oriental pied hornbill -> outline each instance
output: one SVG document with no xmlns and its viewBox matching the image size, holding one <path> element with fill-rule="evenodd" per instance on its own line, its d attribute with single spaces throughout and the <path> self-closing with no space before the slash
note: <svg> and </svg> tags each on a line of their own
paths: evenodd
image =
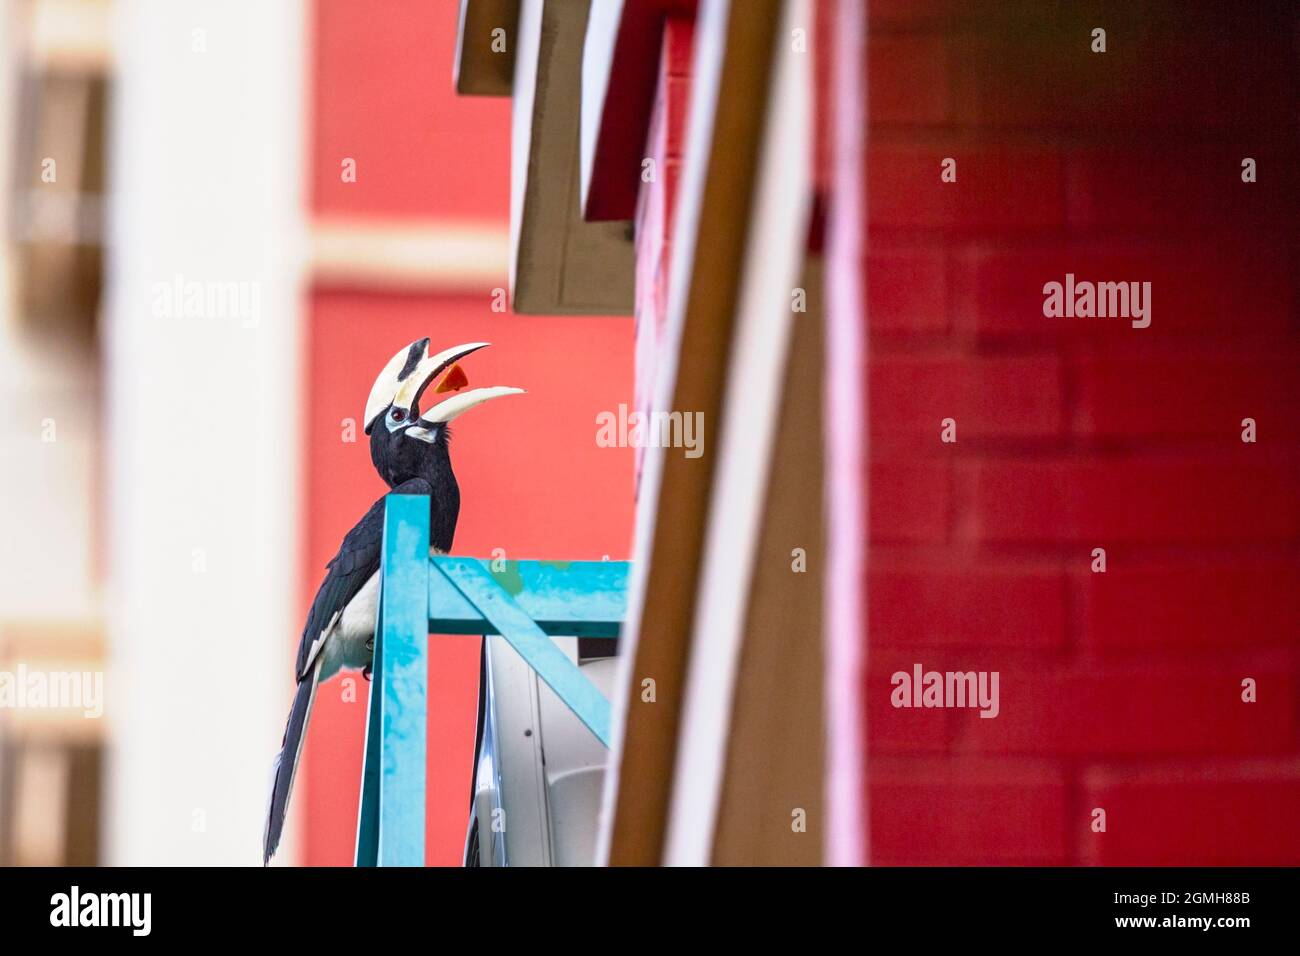
<svg viewBox="0 0 1300 956">
<path fill-rule="evenodd" d="M 430 539 L 432 550 L 446 553 L 451 547 L 459 509 L 459 489 L 450 463 L 448 424 L 463 412 L 496 397 L 521 393 L 522 389 L 500 386 L 459 391 L 469 383 L 458 361 L 489 343 L 470 343 L 428 356 L 426 337 L 397 352 L 378 376 L 366 404 L 364 432 L 369 435 L 372 463 L 393 493 L 431 496 Z M 345 537 L 314 599 L 299 646 L 295 673 L 298 684 L 280 751 L 276 759 L 264 841 L 264 862 L 269 862 L 278 845 L 316 687 L 345 669 L 368 671 L 372 660 L 385 497 L 379 498 Z M 454 393 L 421 413 L 420 401 L 426 390 L 441 375 L 433 394 Z"/>
</svg>

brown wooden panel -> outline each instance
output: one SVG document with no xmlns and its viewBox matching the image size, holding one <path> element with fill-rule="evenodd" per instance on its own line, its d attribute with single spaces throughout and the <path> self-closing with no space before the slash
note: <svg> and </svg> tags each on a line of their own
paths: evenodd
<svg viewBox="0 0 1300 956">
<path fill-rule="evenodd" d="M 462 95 L 511 96 L 515 60 L 516 29 L 519 13 L 519 0 L 461 0 L 455 67 L 456 92 Z M 494 32 L 498 29 L 504 30 L 504 49 L 493 50 Z"/>
<path fill-rule="evenodd" d="M 824 344 L 820 260 L 809 260 L 802 284 L 808 295 L 808 311 L 795 317 L 780 409 L 780 436 L 773 455 L 735 689 L 725 774 L 715 833 L 713 863 L 720 865 L 819 865 L 824 834 L 823 794 L 822 611 L 824 577 L 823 512 L 823 416 Z M 795 548 L 803 549 L 806 571 L 794 571 Z M 806 829 L 796 832 L 794 811 L 802 810 Z"/>
<path fill-rule="evenodd" d="M 693 97 L 712 97 L 714 111 L 706 153 L 690 147 L 685 163 L 706 163 L 699 180 L 701 193 L 694 222 L 680 213 L 674 243 L 689 242 L 689 269 L 673 280 L 689 284 L 682 313 L 668 315 L 669 327 L 679 329 L 680 349 L 666 364 L 675 367 L 672 408 L 685 412 L 702 411 L 708 423 L 719 422 L 739 280 L 768 91 L 767 84 L 781 0 L 747 0 L 742 4 L 725 4 L 714 31 L 699 29 L 695 42 L 721 61 L 716 77 L 694 76 Z M 647 449 L 647 456 L 662 456 L 661 480 L 654 490 L 643 489 L 639 507 L 655 512 L 652 534 L 637 552 L 646 565 L 643 607 L 627 652 L 633 656 L 623 739 L 613 755 L 616 774 L 607 861 L 616 865 L 656 865 L 661 863 L 702 547 L 709 505 L 713 455 L 690 459 L 673 449 Z M 641 702 L 641 681 L 648 676 L 657 682 L 657 700 L 654 704 Z M 683 176 L 683 209 L 692 178 L 688 167 Z M 716 448 L 720 437 L 714 433 L 709 442 Z"/>
</svg>

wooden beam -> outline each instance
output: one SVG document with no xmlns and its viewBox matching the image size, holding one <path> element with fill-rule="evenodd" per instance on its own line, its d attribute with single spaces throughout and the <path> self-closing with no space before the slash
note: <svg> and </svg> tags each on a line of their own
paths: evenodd
<svg viewBox="0 0 1300 956">
<path fill-rule="evenodd" d="M 454 73 L 456 92 L 461 95 L 490 96 L 511 96 L 515 63 L 516 30 L 519 14 L 519 0 L 461 0 Z"/>
<path fill-rule="evenodd" d="M 808 293 L 807 312 L 795 316 L 781 394 L 781 443 L 772 457 L 748 603 L 744 615 L 745 639 L 739 655 L 711 860 L 714 865 L 778 866 L 787 865 L 817 866 L 823 861 L 822 842 L 825 837 L 822 601 L 826 569 L 823 539 L 823 420 L 821 396 L 825 367 L 820 260 L 810 259 L 801 285 Z"/>
<path fill-rule="evenodd" d="M 748 689 L 739 686 L 739 666 L 746 640 L 787 641 L 805 636 L 808 630 L 772 634 L 765 626 L 751 633 L 745 611 L 758 596 L 753 590 L 762 538 L 771 523 L 785 518 L 767 510 L 765 500 L 774 459 L 788 454 L 783 442 L 799 423 L 782 418 L 783 393 L 793 325 L 807 314 L 795 311 L 796 291 L 801 288 L 813 198 L 811 56 L 784 39 L 812 26 L 809 0 L 784 0 L 774 13 L 782 41 L 772 44 L 768 68 L 757 74 L 770 83 L 727 367 L 723 400 L 711 449 L 715 465 L 689 654 L 689 670 L 680 728 L 665 863 L 679 865 L 706 865 L 713 857 L 713 832 L 719 813 L 732 729 L 732 704 L 746 701 Z M 795 574 L 762 577 L 782 594 L 804 590 Z M 819 405 L 821 396 L 815 391 L 790 397 L 795 404 Z M 788 701 L 768 701 L 768 708 L 781 711 Z M 807 541 L 809 529 L 787 529 Z"/>
<path fill-rule="evenodd" d="M 579 131 L 582 55 L 588 15 L 589 0 L 524 0 L 520 13 L 512 124 L 511 212 L 511 282 L 513 310 L 526 314 L 630 315 L 633 311 L 635 266 L 631 227 L 628 222 L 584 222 L 579 207 Z"/>
<path fill-rule="evenodd" d="M 720 415 L 768 86 L 767 81 L 780 8 L 780 0 L 705 0 L 696 28 L 689 138 L 673 241 L 672 287 L 654 408 L 703 414 L 716 448 Z M 598 858 L 613 864 L 654 865 L 661 863 L 686 672 L 687 658 L 715 453 L 687 459 L 682 449 L 647 448 L 644 458 L 629 617 L 622 655 L 628 660 L 616 705 L 615 742 L 605 794 L 604 821 Z M 654 704 L 642 700 L 642 680 L 654 679 L 657 691 Z"/>
<path fill-rule="evenodd" d="M 581 208 L 588 221 L 623 220 L 634 216 L 640 182 L 641 165 L 653 105 L 665 15 L 694 15 L 696 0 L 602 0 L 593 7 L 582 52 L 581 123 Z"/>
</svg>

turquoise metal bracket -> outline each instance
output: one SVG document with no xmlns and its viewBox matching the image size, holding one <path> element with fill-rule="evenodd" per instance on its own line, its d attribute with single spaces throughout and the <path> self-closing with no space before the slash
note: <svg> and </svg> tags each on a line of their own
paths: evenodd
<svg viewBox="0 0 1300 956">
<path fill-rule="evenodd" d="M 629 563 L 621 562 L 502 561 L 428 554 L 429 498 L 391 494 L 387 499 L 380 573 L 381 582 L 356 844 L 356 865 L 424 865 L 428 634 L 501 635 L 602 743 L 609 746 L 610 703 L 581 671 L 550 639 L 551 635 L 617 638 L 625 615 Z"/>
<path fill-rule="evenodd" d="M 606 698 L 497 581 L 484 565 L 475 560 L 434 558 L 434 571 L 439 572 L 467 598 L 497 633 L 504 637 L 545 683 L 554 691 L 605 746 L 609 745 L 610 704 Z"/>
</svg>

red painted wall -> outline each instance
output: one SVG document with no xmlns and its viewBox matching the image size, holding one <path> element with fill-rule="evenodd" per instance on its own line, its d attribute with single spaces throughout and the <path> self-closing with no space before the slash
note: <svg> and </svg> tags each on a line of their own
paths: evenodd
<svg viewBox="0 0 1300 956">
<path fill-rule="evenodd" d="M 508 383 L 529 392 L 468 412 L 453 428 L 452 458 L 463 496 L 455 551 L 488 557 L 499 547 L 511 558 L 625 559 L 629 556 L 633 504 L 631 451 L 596 447 L 596 415 L 632 400 L 632 324 L 624 319 L 525 317 L 491 312 L 491 289 L 473 293 L 384 294 L 371 291 L 316 290 L 310 298 L 305 363 L 304 613 L 342 536 L 383 491 L 358 424 L 355 444 L 344 441 L 343 419 L 360 419 L 374 375 L 399 347 L 427 334 L 435 347 L 485 339 L 494 345 L 464 362 L 472 386 Z M 457 8 L 454 3 L 386 2 L 380 9 L 343 0 L 318 0 L 315 9 L 314 120 L 310 161 L 315 215 L 493 221 L 504 228 L 508 207 L 509 101 L 455 98 L 451 84 Z M 477 638 L 431 637 L 427 857 L 431 864 L 458 865 L 465 832 L 477 686 Z M 363 680 L 356 702 L 345 702 L 339 682 L 323 687 L 314 712 L 296 801 L 305 811 L 305 862 L 315 865 L 347 865 L 352 859 L 368 685 Z M 358 181 L 342 184 L 339 174 L 342 157 L 357 159 Z"/>
<path fill-rule="evenodd" d="M 458 3 L 387 0 L 381 5 L 342 0 L 315 0 L 313 25 L 315 58 L 312 123 L 313 147 L 309 156 L 313 209 L 318 214 L 406 218 L 419 217 L 506 221 L 509 211 L 510 104 L 508 98 L 456 97 L 453 85 Z M 357 182 L 345 183 L 340 178 L 340 162 L 347 156 L 357 161 Z"/>
<path fill-rule="evenodd" d="M 869 672 L 865 678 L 871 859 L 878 864 L 1294 864 L 1300 861 L 1300 746 L 1296 715 L 1300 688 L 1300 337 L 1296 306 L 1296 12 L 1278 4 L 1126 3 L 984 5 L 873 0 L 868 44 L 867 281 L 870 537 L 867 581 Z M 929 670 L 999 670 L 1001 714 L 892 708 L 890 675 L 920 662 Z M 1043 285 L 1070 272 L 1083 280 L 1152 282 L 1152 326 L 1136 330 L 1124 319 L 1044 318 Z M 1090 52 L 1092 28 L 1107 29 L 1107 53 Z M 1258 160 L 1258 182 L 1242 183 L 1242 157 Z M 940 182 L 942 158 L 957 159 L 957 182 Z M 940 421 L 955 418 L 958 442 L 940 442 Z M 1107 549 L 1107 573 L 1090 572 L 1094 547 Z M 1258 421 L 1258 443 L 1241 442 L 1244 417 Z M 1257 681 L 1258 703 L 1243 703 L 1241 681 Z M 1093 833 L 1091 811 L 1106 810 L 1107 832 Z"/>
</svg>

